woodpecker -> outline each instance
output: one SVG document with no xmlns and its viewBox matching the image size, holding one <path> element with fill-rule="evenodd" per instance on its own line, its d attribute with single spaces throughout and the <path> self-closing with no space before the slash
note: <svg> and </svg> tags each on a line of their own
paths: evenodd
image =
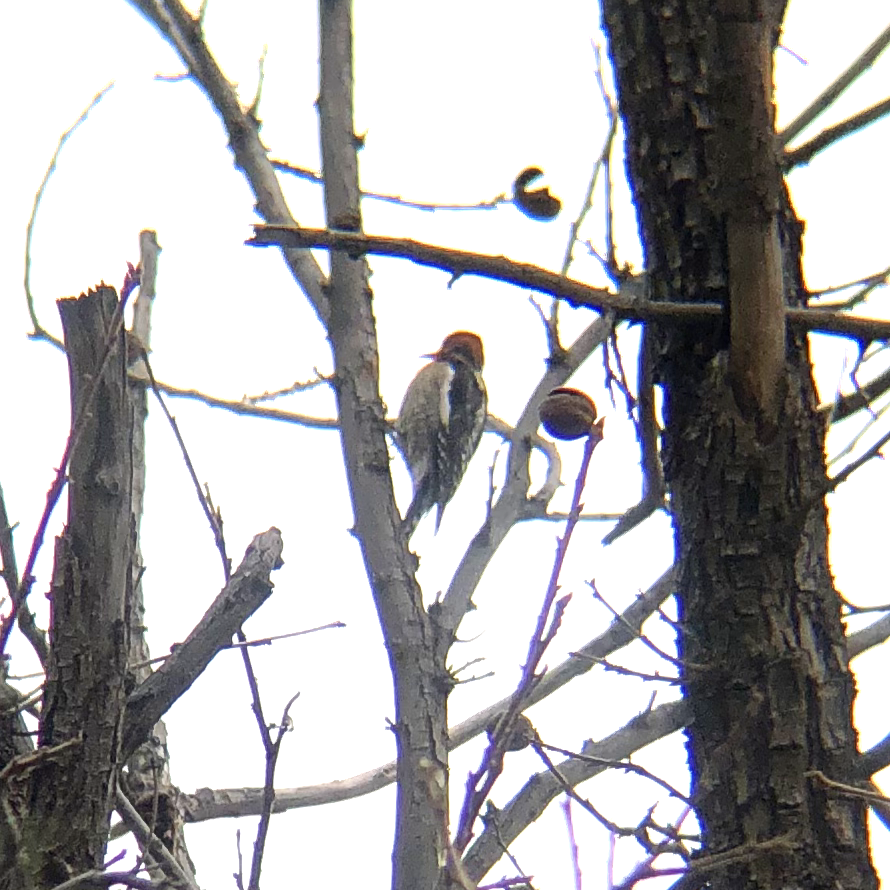
<svg viewBox="0 0 890 890">
<path fill-rule="evenodd" d="M 487 393 L 481 373 L 484 361 L 482 341 L 475 333 L 459 331 L 447 336 L 437 352 L 423 356 L 433 360 L 419 371 L 406 391 L 395 426 L 397 441 L 412 475 L 414 494 L 403 523 L 409 538 L 423 516 L 437 505 L 436 532 L 439 527 L 444 508 L 455 492 L 480 441 L 487 413 Z"/>
</svg>

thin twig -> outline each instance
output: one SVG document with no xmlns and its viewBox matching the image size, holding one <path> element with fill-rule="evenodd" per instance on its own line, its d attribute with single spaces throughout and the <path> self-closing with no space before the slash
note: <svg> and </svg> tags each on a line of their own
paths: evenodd
<svg viewBox="0 0 890 890">
<path fill-rule="evenodd" d="M 157 890 L 157 884 L 149 879 L 141 878 L 129 872 L 109 872 L 93 869 L 67 880 L 55 886 L 52 890 L 75 890 L 82 887 L 92 890 L 102 887 L 110 888 L 121 885 L 137 890 Z"/>
<path fill-rule="evenodd" d="M 299 631 L 253 639 L 244 642 L 235 641 L 222 648 L 233 650 L 243 647 L 254 647 L 270 645 L 277 641 L 310 634 L 320 631 L 337 628 L 344 628 L 348 625 L 341 621 L 335 621 L 327 624 Z M 172 656 L 168 655 L 157 656 L 128 666 L 130 670 L 165 662 Z M 37 672 L 21 675 L 10 675 L 7 679 L 17 681 L 42 677 L 44 672 Z"/>
<path fill-rule="evenodd" d="M 640 631 L 635 628 L 627 627 L 631 632 L 652 651 L 661 658 L 668 662 L 679 669 L 689 666 L 681 660 L 664 651 L 657 646 Z M 588 584 L 595 598 L 604 605 L 618 622 L 625 623 L 626 619 L 622 614 L 615 610 L 599 591 L 594 581 L 589 581 Z"/>
<path fill-rule="evenodd" d="M 142 356 L 152 389 L 173 431 L 203 511 L 211 527 L 222 564 L 226 584 L 231 579 L 231 563 L 227 553 L 220 511 L 214 507 L 208 491 L 201 485 L 175 419 L 169 411 L 157 385 L 147 355 L 143 349 Z M 239 629 L 236 633 L 251 695 L 252 707 L 263 744 L 264 752 L 268 752 L 271 743 L 269 730 L 264 715 L 256 675 L 252 667 L 246 635 Z"/>
<path fill-rule="evenodd" d="M 445 203 L 421 202 L 403 198 L 397 195 L 372 192 L 361 190 L 362 199 L 374 200 L 398 205 L 406 208 L 430 212 L 441 210 L 448 211 L 491 210 L 501 205 L 511 203 L 511 199 L 502 193 L 492 198 L 473 203 Z M 271 159 L 270 163 L 277 170 L 317 184 L 323 184 L 324 180 L 320 173 L 279 160 Z"/>
<path fill-rule="evenodd" d="M 628 760 L 611 760 L 587 755 L 541 742 L 538 746 L 549 751 L 553 751 L 571 759 L 575 759 L 583 762 L 636 774 L 649 780 L 660 786 L 673 797 L 691 807 L 691 802 L 689 798 L 669 783 L 638 764 L 632 763 Z"/>
<path fill-rule="evenodd" d="M 31 248 L 33 233 L 39 206 L 49 181 L 55 170 L 61 152 L 68 140 L 79 127 L 84 123 L 90 113 L 113 87 L 115 82 L 111 82 L 96 94 L 74 123 L 61 136 L 39 187 L 36 193 L 31 214 L 26 229 L 24 264 L 24 287 L 28 310 L 31 321 L 35 334 L 45 332 L 37 319 L 33 296 L 30 286 Z"/>
<path fill-rule="evenodd" d="M 275 740 L 271 741 L 266 751 L 265 774 L 263 793 L 263 804 L 257 830 L 257 836 L 254 846 L 248 890 L 259 890 L 259 886 L 262 863 L 272 813 L 275 800 L 274 777 L 282 742 L 285 734 L 294 728 L 289 713 L 290 709 L 299 696 L 297 692 L 285 705 Z"/>
<path fill-rule="evenodd" d="M 675 844 L 673 837 L 679 830 L 680 825 L 684 822 L 691 810 L 687 806 L 674 823 L 674 830 L 672 834 L 665 831 L 668 836 L 664 841 L 656 845 L 654 849 L 649 850 L 646 858 L 636 866 L 623 882 L 617 885 L 612 885 L 614 890 L 631 890 L 636 883 L 647 878 L 663 875 L 686 874 L 690 869 L 689 864 L 680 869 L 654 869 L 651 864 L 664 852 L 676 852 L 673 848 Z"/>
<path fill-rule="evenodd" d="M 827 88 L 780 133 L 780 144 L 784 147 L 833 104 L 836 99 L 863 73 L 875 62 L 890 42 L 890 26 L 888 26 L 864 52 Z"/>
<path fill-rule="evenodd" d="M 572 800 L 571 796 L 567 795 L 562 804 L 563 813 L 569 842 L 570 856 L 573 873 L 575 890 L 583 890 L 583 882 L 580 864 L 580 859 L 579 850 L 575 833 L 571 806 Z"/>
<path fill-rule="evenodd" d="M 547 647 L 557 632 L 563 612 L 571 595 L 556 600 L 559 589 L 559 579 L 569 544 L 581 510 L 581 499 L 589 466 L 595 449 L 602 438 L 602 427 L 598 424 L 587 437 L 584 453 L 575 486 L 570 515 L 564 534 L 559 540 L 550 579 L 531 639 L 521 677 L 510 703 L 491 734 L 489 743 L 479 768 L 467 778 L 467 791 L 461 811 L 454 843 L 455 848 L 462 854 L 473 836 L 473 825 L 485 800 L 503 768 L 503 761 L 509 739 L 525 699 L 537 680 L 536 669 Z"/>
<path fill-rule="evenodd" d="M 182 885 L 190 890 L 200 890 L 194 880 L 192 876 L 188 875 L 160 839 L 153 834 L 151 830 L 122 790 L 117 788 L 115 798 L 115 807 L 128 828 L 139 839 L 142 846 L 161 864 L 162 869 L 166 875 L 174 876 Z"/>
<path fill-rule="evenodd" d="M 683 682 L 681 677 L 675 676 L 664 676 L 657 673 L 653 674 L 639 671 L 624 667 L 613 663 L 604 658 L 595 657 L 572 651 L 571 656 L 588 660 L 597 665 L 602 666 L 605 670 L 647 681 L 656 682 L 663 682 L 672 685 L 678 685 Z"/>
<path fill-rule="evenodd" d="M 787 172 L 796 167 L 810 162 L 818 153 L 840 140 L 875 122 L 890 113 L 890 97 L 862 111 L 840 123 L 827 128 L 812 139 L 795 149 L 786 152 L 782 160 L 783 169 Z"/>
<path fill-rule="evenodd" d="M 876 410 L 869 405 L 868 418 L 861 428 L 850 439 L 845 446 L 838 451 L 828 460 L 827 465 L 830 468 L 846 457 L 853 453 L 861 442 L 873 429 L 884 415 L 890 410 L 890 403 L 886 403 Z"/>
<path fill-rule="evenodd" d="M 816 291 L 810 291 L 808 297 L 810 301 L 828 296 L 854 288 L 864 287 L 870 289 L 876 286 L 886 284 L 887 280 L 890 275 L 890 267 L 881 271 L 865 276 L 852 281 L 837 285 L 830 286 Z M 842 303 L 831 308 L 841 308 Z M 814 308 L 819 308 L 824 304 L 817 304 Z"/>
<path fill-rule="evenodd" d="M 15 596 L 20 584 L 12 533 L 14 529 L 10 524 L 2 488 L 0 486 L 0 560 L 2 560 L 2 575 L 11 598 Z M 19 605 L 18 614 L 18 626 L 33 648 L 44 671 L 48 662 L 49 648 L 45 632 L 38 627 L 34 615 L 24 599 Z M 42 676 L 42 672 L 35 676 Z"/>
<path fill-rule="evenodd" d="M 318 387 L 318 386 L 330 383 L 329 379 L 322 376 L 316 368 L 316 375 L 315 379 L 308 381 L 296 381 L 287 387 L 272 391 L 266 391 L 263 393 L 255 396 L 247 395 L 243 396 L 242 401 L 244 404 L 255 405 L 265 401 L 270 401 L 300 392 L 305 392 Z"/>
<path fill-rule="evenodd" d="M 858 469 L 871 460 L 881 456 L 880 451 L 890 440 L 890 431 L 876 442 L 860 457 L 849 464 L 841 471 L 826 481 L 821 490 L 819 500 L 825 495 L 834 491 Z"/>
<path fill-rule="evenodd" d="M 259 136 L 259 123 L 242 107 L 235 89 L 227 79 L 204 41 L 202 15 L 195 16 L 178 0 L 165 0 L 161 3 L 150 0 L 129 0 L 131 4 L 157 29 L 163 38 L 178 55 L 196 84 L 202 89 L 225 126 L 237 169 L 241 170 L 255 197 L 257 211 L 263 219 L 272 222 L 294 222 L 277 176 Z M 325 290 L 326 276 L 310 252 L 284 250 L 283 255 L 291 274 L 301 287 L 322 321 L 327 321 L 330 308 Z"/>
<path fill-rule="evenodd" d="M 167 406 L 156 381 L 147 355 L 143 349 L 142 356 L 149 379 L 151 388 L 174 435 L 199 501 L 213 533 L 216 546 L 222 561 L 226 583 L 230 580 L 231 564 L 226 551 L 225 542 L 219 513 L 214 508 L 212 502 L 202 486 L 177 423 Z"/>
<path fill-rule="evenodd" d="M 666 487 L 659 449 L 659 429 L 656 407 L 652 352 L 652 331 L 643 329 L 638 358 L 638 390 L 636 428 L 641 451 L 642 495 L 640 502 L 626 511 L 613 528 L 603 538 L 603 545 L 609 545 L 644 521 L 656 511 L 665 508 Z"/>
<path fill-rule="evenodd" d="M 535 751 L 544 763 L 547 769 L 554 777 L 568 798 L 574 800 L 585 810 L 589 813 L 609 831 L 617 835 L 631 835 L 631 831 L 623 829 L 603 815 L 589 800 L 580 796 L 570 783 L 562 774 L 558 767 L 540 745 L 532 745 Z"/>
</svg>

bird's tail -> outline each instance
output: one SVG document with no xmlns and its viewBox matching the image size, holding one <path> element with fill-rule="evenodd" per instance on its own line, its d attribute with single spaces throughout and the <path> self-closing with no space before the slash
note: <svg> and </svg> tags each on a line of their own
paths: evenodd
<svg viewBox="0 0 890 890">
<path fill-rule="evenodd" d="M 430 498 L 430 487 L 429 480 L 425 479 L 416 491 L 401 524 L 407 537 L 410 538 L 422 518 L 434 505 Z M 436 531 L 441 517 L 441 508 L 437 514 Z"/>
</svg>

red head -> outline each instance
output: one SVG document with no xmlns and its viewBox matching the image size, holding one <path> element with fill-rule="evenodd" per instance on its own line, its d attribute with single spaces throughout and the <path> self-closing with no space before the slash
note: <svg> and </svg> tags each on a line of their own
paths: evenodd
<svg viewBox="0 0 890 890">
<path fill-rule="evenodd" d="M 438 361 L 460 361 L 464 362 L 476 371 L 481 371 L 484 364 L 484 355 L 482 342 L 479 336 L 471 332 L 463 331 L 458 331 L 450 334 L 446 337 L 438 351 L 428 357 L 432 358 Z"/>
</svg>

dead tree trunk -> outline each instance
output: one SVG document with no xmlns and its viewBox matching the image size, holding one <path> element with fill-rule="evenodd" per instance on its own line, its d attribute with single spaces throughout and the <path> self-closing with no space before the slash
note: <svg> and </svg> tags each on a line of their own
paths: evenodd
<svg viewBox="0 0 890 890">
<path fill-rule="evenodd" d="M 818 416 L 806 339 L 785 333 L 783 305 L 807 302 L 801 269 L 801 231 L 782 184 L 771 96 L 771 60 L 784 10 L 783 2 L 737 3 L 730 0 L 672 0 L 667 5 L 604 0 L 604 14 L 627 136 L 628 169 L 638 208 L 652 300 L 720 302 L 727 308 L 725 324 L 655 334 L 658 373 L 665 397 L 664 463 L 674 514 L 686 689 L 693 716 L 688 742 L 693 794 L 702 828 L 701 882 L 719 888 L 875 887 L 862 800 L 832 792 L 821 777 L 855 785 L 856 735 L 852 725 L 853 683 L 848 669 L 840 606 L 828 568 L 823 420 Z"/>
<path fill-rule="evenodd" d="M 87 295 L 59 302 L 70 368 L 72 423 L 67 526 L 56 542 L 51 601 L 50 653 L 46 690 L 41 713 L 38 750 L 9 764 L 0 787 L 5 811 L 0 887 L 12 890 L 45 890 L 93 868 L 102 868 L 118 764 L 124 706 L 134 534 L 131 519 L 132 461 L 132 415 L 127 386 L 125 349 L 115 290 L 103 286 Z"/>
</svg>

